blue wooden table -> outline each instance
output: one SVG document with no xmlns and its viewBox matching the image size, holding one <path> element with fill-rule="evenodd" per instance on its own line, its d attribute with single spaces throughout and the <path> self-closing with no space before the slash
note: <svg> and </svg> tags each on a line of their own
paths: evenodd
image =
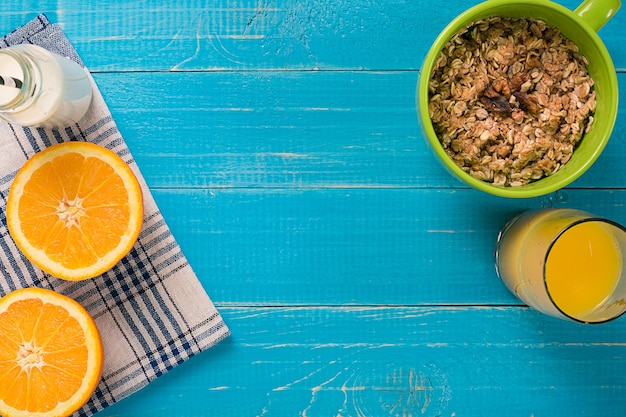
<svg viewBox="0 0 626 417">
<path fill-rule="evenodd" d="M 25 0 L 0 4 L 0 27 L 4 34 L 41 13 L 60 24 L 92 73 L 179 244 L 232 331 L 231 338 L 169 372 L 138 393 L 101 412 L 98 416 L 549 416 L 623 416 L 626 409 L 626 318 L 594 327 L 549 318 L 526 308 L 507 291 L 495 274 L 492 251 L 499 228 L 516 212 L 548 206 L 579 208 L 626 224 L 626 108 L 621 104 L 613 137 L 597 163 L 570 187 L 542 198 L 513 200 L 490 196 L 465 187 L 434 161 L 420 134 L 415 108 L 415 89 L 421 63 L 431 43 L 446 23 L 478 0 L 338 0 L 82 0 L 48 1 Z M 619 83 L 626 86 L 626 10 L 621 10 L 600 32 L 618 70 Z M 559 0 L 566 8 L 576 8 L 578 0 Z"/>
</svg>

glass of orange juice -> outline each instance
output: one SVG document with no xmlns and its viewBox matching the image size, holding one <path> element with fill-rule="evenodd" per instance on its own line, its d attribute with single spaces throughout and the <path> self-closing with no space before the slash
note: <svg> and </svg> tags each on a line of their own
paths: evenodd
<svg viewBox="0 0 626 417">
<path fill-rule="evenodd" d="M 497 273 L 509 290 L 527 305 L 548 315 L 584 323 L 602 323 L 618 317 L 626 311 L 626 274 L 623 266 L 626 255 L 626 229 L 616 222 L 598 217 L 581 210 L 558 208 L 550 208 L 525 212 L 509 221 L 498 235 L 495 254 L 496 268 Z"/>
</svg>

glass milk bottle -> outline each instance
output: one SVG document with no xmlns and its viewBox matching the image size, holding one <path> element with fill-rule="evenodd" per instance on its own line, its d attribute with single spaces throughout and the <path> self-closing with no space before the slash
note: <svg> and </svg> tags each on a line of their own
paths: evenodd
<svg viewBox="0 0 626 417">
<path fill-rule="evenodd" d="M 23 44 L 0 49 L 0 117 L 11 123 L 24 126 L 58 128 L 65 127 L 77 122 L 84 116 L 90 105 L 92 97 L 92 87 L 87 71 L 75 62 L 38 46 L 29 44 Z"/>
</svg>

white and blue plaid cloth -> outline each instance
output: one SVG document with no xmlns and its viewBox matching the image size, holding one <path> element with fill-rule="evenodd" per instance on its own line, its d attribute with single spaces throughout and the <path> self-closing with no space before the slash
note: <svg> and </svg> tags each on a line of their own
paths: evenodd
<svg viewBox="0 0 626 417">
<path fill-rule="evenodd" d="M 137 391 L 159 376 L 196 354 L 211 347 L 229 335 L 229 330 L 195 275 L 165 222 L 97 87 L 94 82 L 94 98 L 90 109 L 80 123 L 58 130 L 18 127 L 0 120 L 0 296 L 22 287 L 43 287 L 53 289 L 82 303 L 95 319 L 101 333 L 105 349 L 105 361 L 102 379 L 93 397 L 76 415 L 89 416 Z M 141 234 L 131 253 L 110 271 L 96 278 L 78 283 L 59 280 L 43 272 L 26 260 L 15 245 L 7 230 L 5 212 L 6 200 L 11 182 L 18 170 L 30 156 L 51 145 L 71 140 L 92 142 L 106 147 L 118 153 L 133 169 L 143 187 L 144 199 L 144 222 Z M 0 47 L 23 43 L 36 44 L 82 63 L 75 50 L 58 26 L 50 23 L 44 15 L 40 16 L 1 39 Z"/>
</svg>

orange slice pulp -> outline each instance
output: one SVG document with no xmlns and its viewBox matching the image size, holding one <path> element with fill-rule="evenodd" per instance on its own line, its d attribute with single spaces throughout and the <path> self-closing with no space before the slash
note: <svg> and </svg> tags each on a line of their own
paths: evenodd
<svg viewBox="0 0 626 417">
<path fill-rule="evenodd" d="M 7 417 L 58 417 L 70 415 L 86 403 L 95 390 L 100 380 L 103 364 L 103 348 L 99 332 L 93 319 L 81 305 L 72 299 L 51 290 L 36 288 L 26 288 L 12 292 L 0 299 L 0 415 Z"/>
<path fill-rule="evenodd" d="M 95 277 L 110 269 L 130 251 L 140 233 L 143 217 L 143 205 L 141 189 L 136 177 L 128 165 L 115 153 L 101 146 L 86 142 L 65 142 L 48 148 L 36 154 L 26 162 L 18 172 L 11 186 L 8 198 L 6 214 L 9 231 L 17 246 L 31 262 L 52 275 L 63 279 L 77 281 Z"/>
</svg>

